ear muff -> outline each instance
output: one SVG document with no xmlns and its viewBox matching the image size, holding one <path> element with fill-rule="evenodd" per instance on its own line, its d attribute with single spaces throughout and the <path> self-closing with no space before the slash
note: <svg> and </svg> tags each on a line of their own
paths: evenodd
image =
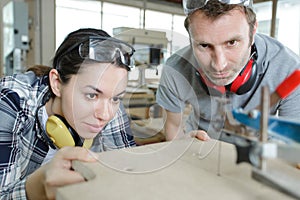
<svg viewBox="0 0 300 200">
<path fill-rule="evenodd" d="M 57 115 L 53 115 L 48 118 L 48 119 L 46 123 L 46 131 L 48 135 L 49 139 L 54 143 L 50 146 L 56 148 L 61 148 L 65 146 L 82 146 L 86 148 L 90 148 L 92 144 L 93 140 L 91 139 L 87 139 L 83 141 L 78 134 L 68 123 L 62 116 Z"/>
<path fill-rule="evenodd" d="M 228 88 L 227 90 L 237 94 L 239 95 L 247 93 L 252 88 L 255 83 L 257 75 L 257 68 L 256 63 L 254 59 L 250 59 L 247 64 L 244 68 L 231 84 L 224 87 Z"/>
<path fill-rule="evenodd" d="M 202 74 L 200 70 L 196 72 L 196 75 L 199 76 L 199 80 L 201 85 L 208 95 L 216 96 L 220 96 L 226 93 L 226 91 L 235 93 L 236 94 L 241 95 L 246 93 L 251 90 L 256 81 L 257 75 L 257 67 L 256 62 L 257 54 L 255 45 L 253 45 L 252 48 L 252 55 L 249 61 L 248 62 L 239 74 L 231 84 L 224 86 L 218 86 L 214 84 L 203 75 Z"/>
</svg>

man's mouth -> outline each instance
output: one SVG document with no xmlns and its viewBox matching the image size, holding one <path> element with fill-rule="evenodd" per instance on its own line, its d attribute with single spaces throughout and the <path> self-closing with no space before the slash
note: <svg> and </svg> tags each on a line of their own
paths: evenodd
<svg viewBox="0 0 300 200">
<path fill-rule="evenodd" d="M 210 77 L 214 79 L 227 79 L 229 75 L 229 73 L 227 72 L 219 72 L 215 73 L 210 73 Z"/>
</svg>

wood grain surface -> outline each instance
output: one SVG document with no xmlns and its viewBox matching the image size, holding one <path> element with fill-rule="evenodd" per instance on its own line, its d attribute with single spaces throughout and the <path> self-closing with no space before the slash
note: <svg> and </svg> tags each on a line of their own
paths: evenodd
<svg viewBox="0 0 300 200">
<path fill-rule="evenodd" d="M 80 172 L 87 180 L 86 182 L 63 187 L 58 189 L 57 196 L 57 200 L 117 199 L 144 200 L 163 199 L 161 200 L 204 199 L 219 199 L 242 200 L 265 199 L 263 200 L 279 199 L 284 200 L 293 198 L 279 191 L 265 185 L 251 178 L 251 167 L 248 163 L 236 164 L 236 151 L 233 145 L 214 140 L 207 142 L 203 142 L 193 139 L 183 139 L 170 142 L 165 142 L 137 147 L 133 148 L 100 153 L 99 152 L 98 163 L 91 163 L 73 162 L 74 169 Z"/>
</svg>

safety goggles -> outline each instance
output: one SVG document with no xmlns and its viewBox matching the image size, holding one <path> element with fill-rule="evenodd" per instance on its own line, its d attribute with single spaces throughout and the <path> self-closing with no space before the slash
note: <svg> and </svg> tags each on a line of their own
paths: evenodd
<svg viewBox="0 0 300 200">
<path fill-rule="evenodd" d="M 187 16 L 188 15 L 201 8 L 205 6 L 209 0 L 183 0 L 182 2 L 183 4 L 184 12 Z M 226 4 L 235 4 L 242 5 L 248 7 L 252 7 L 252 0 L 217 0 L 220 2 Z"/>
<path fill-rule="evenodd" d="M 122 65 L 126 66 L 130 70 L 133 66 L 133 62 L 131 58 L 135 50 L 132 46 L 122 41 L 115 38 L 110 37 L 94 36 L 90 36 L 81 40 L 70 47 L 66 51 L 61 57 L 67 55 L 75 49 L 77 48 L 79 56 L 84 59 L 101 63 L 113 63 L 118 65 Z"/>
</svg>

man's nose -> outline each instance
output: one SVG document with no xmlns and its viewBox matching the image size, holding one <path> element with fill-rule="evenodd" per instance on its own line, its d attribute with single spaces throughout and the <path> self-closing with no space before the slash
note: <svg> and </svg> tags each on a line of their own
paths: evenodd
<svg viewBox="0 0 300 200">
<path fill-rule="evenodd" d="M 227 65 L 227 60 L 223 49 L 221 48 L 215 48 L 215 49 L 212 56 L 212 61 L 211 65 L 215 70 L 216 71 L 223 71 L 223 70 Z"/>
</svg>

